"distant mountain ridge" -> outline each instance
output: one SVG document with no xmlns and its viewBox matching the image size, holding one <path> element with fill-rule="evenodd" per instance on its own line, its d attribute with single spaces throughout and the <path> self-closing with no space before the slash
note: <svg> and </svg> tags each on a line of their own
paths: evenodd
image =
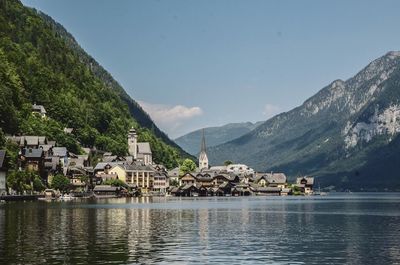
<svg viewBox="0 0 400 265">
<path fill-rule="evenodd" d="M 264 122 L 258 122 L 254 123 L 248 122 L 244 122 L 242 123 L 231 123 L 221 126 L 210 127 L 204 128 L 205 132 L 205 136 L 207 143 L 207 147 L 215 146 L 230 141 L 239 137 L 251 131 Z M 203 129 L 199 129 L 184 135 L 175 139 L 175 142 L 190 154 L 195 155 L 200 152 L 200 145 L 202 133 Z"/>
<path fill-rule="evenodd" d="M 280 114 L 265 122 L 252 131 L 227 143 L 208 149 L 211 164 L 220 164 L 225 160 L 239 161 L 247 164 L 260 171 L 283 171 L 293 178 L 301 174 L 311 174 L 317 177 L 321 184 L 327 186 L 333 186 L 339 189 L 366 189 L 370 190 L 395 189 L 400 189 L 400 180 L 395 161 L 400 162 L 398 153 L 400 125 L 400 52 L 390 52 L 375 60 L 353 77 L 345 81 L 337 80 L 328 85 L 298 107 L 288 112 Z"/>
</svg>

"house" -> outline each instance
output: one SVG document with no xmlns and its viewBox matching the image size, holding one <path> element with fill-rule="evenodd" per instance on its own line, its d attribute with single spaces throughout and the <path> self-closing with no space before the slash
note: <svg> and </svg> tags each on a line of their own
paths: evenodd
<svg viewBox="0 0 400 265">
<path fill-rule="evenodd" d="M 153 190 L 153 187 L 155 171 L 149 166 L 148 165 L 144 165 L 140 163 L 136 163 L 129 165 L 125 165 L 125 169 L 127 174 L 126 177 L 126 183 L 129 185 L 135 185 L 142 194 L 146 194 Z"/>
<path fill-rule="evenodd" d="M 111 197 L 118 197 L 120 193 L 120 189 L 121 188 L 108 185 L 96 185 L 94 189 L 93 190 L 94 195 L 97 197 L 106 197 L 104 198 Z"/>
<path fill-rule="evenodd" d="M 314 178 L 312 177 L 298 177 L 296 180 L 296 186 L 300 188 L 300 189 L 305 195 L 309 195 L 313 193 Z"/>
<path fill-rule="evenodd" d="M 153 191 L 157 192 L 164 195 L 169 187 L 169 180 L 167 174 L 162 172 L 156 172 L 154 175 L 153 187 Z"/>
<path fill-rule="evenodd" d="M 69 167 L 67 172 L 67 176 L 69 177 L 71 185 L 75 191 L 83 191 L 86 186 L 88 181 L 87 182 L 83 181 L 87 175 L 86 171 L 84 169 L 75 167 Z"/>
<path fill-rule="evenodd" d="M 194 196 L 198 196 L 199 194 L 199 189 L 195 186 L 197 185 L 191 184 L 186 184 L 186 185 L 180 188 L 179 196 L 190 197 Z"/>
<path fill-rule="evenodd" d="M 256 187 L 254 191 L 256 195 L 265 195 L 280 196 L 281 194 L 281 188 L 279 187 Z"/>
<path fill-rule="evenodd" d="M 256 178 L 254 182 L 259 186 L 262 187 L 278 187 L 281 189 L 285 188 L 287 179 L 285 174 L 281 173 L 269 173 L 265 174 Z"/>
<path fill-rule="evenodd" d="M 114 175 L 118 176 L 116 178 L 126 183 L 127 175 L 127 173 L 124 165 L 123 165 L 118 164 L 114 166 L 109 170 L 108 174 Z"/>
<path fill-rule="evenodd" d="M 179 186 L 191 185 L 193 184 L 194 186 L 197 182 L 197 178 L 193 175 L 191 173 L 187 173 L 181 177 L 179 181 Z"/>
<path fill-rule="evenodd" d="M 112 168 L 118 165 L 118 163 L 98 163 L 94 169 L 95 179 L 96 184 L 98 185 L 104 182 L 105 181 L 112 179 L 118 179 L 118 174 L 114 172 L 112 174 L 110 171 Z"/>
<path fill-rule="evenodd" d="M 221 196 L 221 194 L 222 192 L 222 195 L 226 195 L 231 194 L 232 188 L 234 188 L 234 185 L 230 182 L 225 182 L 221 184 L 220 184 L 217 191 L 217 196 Z"/>
<path fill-rule="evenodd" d="M 249 196 L 253 193 L 252 192 L 249 185 L 247 184 L 239 184 L 232 188 L 231 192 L 232 196 Z"/>
<path fill-rule="evenodd" d="M 43 105 L 36 105 L 36 104 L 35 102 L 32 106 L 32 113 L 36 115 L 38 115 L 43 118 L 47 117 L 46 116 L 46 112 L 47 113 Z"/>
<path fill-rule="evenodd" d="M 204 174 L 198 173 L 200 174 L 197 174 L 195 178 L 196 178 L 196 183 L 202 186 L 207 188 L 212 187 L 214 187 L 214 174 L 207 174 L 209 173 Z M 187 181 L 186 183 L 188 183 Z"/>
<path fill-rule="evenodd" d="M 226 169 L 228 173 L 233 173 L 239 176 L 247 176 L 252 175 L 254 174 L 254 170 L 246 165 L 242 164 L 232 164 L 226 167 L 228 168 Z"/>
<path fill-rule="evenodd" d="M 175 184 L 178 185 L 179 183 L 179 179 L 180 169 L 181 168 L 177 167 L 173 169 L 168 171 L 167 172 L 168 177 L 171 184 Z"/>
<path fill-rule="evenodd" d="M 88 154 L 82 155 L 76 155 L 72 153 L 69 153 L 68 162 L 68 167 L 74 167 L 83 168 L 88 166 L 89 164 L 89 156 Z"/>
<path fill-rule="evenodd" d="M 44 168 L 44 154 L 42 149 L 26 148 L 24 148 L 21 153 L 20 155 L 20 159 L 22 163 L 22 167 L 26 170 L 35 171 L 41 173 Z"/>
<path fill-rule="evenodd" d="M 7 169 L 5 163 L 6 150 L 0 150 L 0 196 L 2 195 L 6 195 L 7 190 L 6 189 L 6 179 Z"/>
</svg>

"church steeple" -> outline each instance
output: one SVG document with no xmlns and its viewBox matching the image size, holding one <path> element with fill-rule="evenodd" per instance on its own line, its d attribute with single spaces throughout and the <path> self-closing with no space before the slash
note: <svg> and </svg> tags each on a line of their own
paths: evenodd
<svg viewBox="0 0 400 265">
<path fill-rule="evenodd" d="M 201 152 L 207 153 L 206 152 L 206 146 L 205 137 L 204 128 L 202 131 L 202 137 L 201 148 Z"/>
<path fill-rule="evenodd" d="M 206 169 L 208 169 L 208 158 L 206 153 L 206 149 L 205 134 L 204 130 L 203 128 L 202 133 L 201 148 L 199 156 L 199 169 L 201 170 L 205 168 Z"/>
</svg>

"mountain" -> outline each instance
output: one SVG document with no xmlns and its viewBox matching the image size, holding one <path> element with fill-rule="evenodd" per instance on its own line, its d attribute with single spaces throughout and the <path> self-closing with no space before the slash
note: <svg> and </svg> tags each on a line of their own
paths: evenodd
<svg viewBox="0 0 400 265">
<path fill-rule="evenodd" d="M 127 143 L 126 136 L 129 128 L 133 126 L 137 129 L 140 141 L 149 141 L 152 147 L 154 160 L 173 168 L 181 157 L 191 157 L 171 140 L 156 126 L 147 113 L 133 100 L 110 74 L 80 47 L 73 37 L 63 27 L 48 16 L 33 9 L 23 6 L 18 0 L 0 1 L 0 95 L 0 127 L 5 134 L 36 134 L 48 136 L 73 151 L 79 153 L 80 146 L 95 146 L 99 149 L 111 151 L 116 154 L 125 155 L 127 151 Z M 33 103 L 43 105 L 47 111 L 48 119 L 41 119 L 31 114 L 31 107 Z M 63 132 L 64 127 L 74 128 L 73 134 L 69 135 Z"/>
<path fill-rule="evenodd" d="M 225 159 L 245 163 L 260 171 L 283 171 L 292 179 L 298 175 L 310 174 L 316 177 L 321 186 L 331 186 L 337 189 L 372 190 L 400 190 L 400 181 L 398 164 L 400 160 L 400 141 L 399 137 L 400 127 L 400 52 L 390 52 L 382 57 L 375 60 L 353 77 L 345 81 L 337 80 L 325 87 L 298 107 L 290 111 L 278 115 L 268 120 L 252 131 L 240 137 L 229 142 L 209 149 L 208 154 L 212 164 L 221 164 Z"/>
<path fill-rule="evenodd" d="M 242 123 L 232 123 L 221 126 L 215 127 L 210 127 L 204 128 L 205 137 L 207 142 L 207 147 L 210 147 L 222 144 L 237 138 L 249 132 L 258 126 L 261 122 L 254 123 L 248 122 Z M 203 128 L 184 135 L 174 140 L 176 143 L 189 153 L 193 155 L 197 155 L 200 150 L 200 145 L 202 133 Z"/>
</svg>

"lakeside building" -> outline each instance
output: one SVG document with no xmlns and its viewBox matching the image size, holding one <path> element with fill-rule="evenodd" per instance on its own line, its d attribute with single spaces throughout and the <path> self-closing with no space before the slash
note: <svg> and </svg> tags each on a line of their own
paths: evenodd
<svg viewBox="0 0 400 265">
<path fill-rule="evenodd" d="M 300 188 L 300 191 L 307 195 L 313 194 L 314 177 L 298 177 L 296 180 L 296 186 Z"/>
<path fill-rule="evenodd" d="M 144 163 L 145 165 L 149 165 L 153 164 L 151 147 L 149 142 L 139 142 L 138 143 L 136 130 L 132 127 L 129 131 L 128 136 L 128 145 L 129 155 L 132 156 L 135 161 L 139 161 Z"/>
</svg>

